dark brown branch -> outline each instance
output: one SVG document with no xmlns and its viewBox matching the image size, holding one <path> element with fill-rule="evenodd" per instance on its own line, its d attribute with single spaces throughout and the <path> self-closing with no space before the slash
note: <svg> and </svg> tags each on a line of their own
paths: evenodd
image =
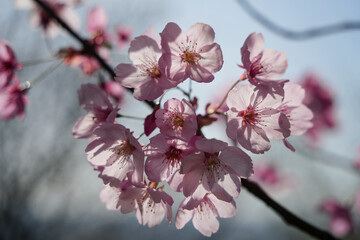
<svg viewBox="0 0 360 240">
<path fill-rule="evenodd" d="M 325 26 L 301 31 L 293 31 L 282 27 L 267 18 L 257 10 L 246 0 L 238 0 L 238 2 L 244 9 L 249 15 L 259 22 L 264 26 L 275 33 L 283 37 L 294 40 L 301 40 L 308 39 L 341 32 L 352 30 L 360 30 L 360 22 L 344 22 Z"/>
<path fill-rule="evenodd" d="M 54 12 L 52 8 L 47 5 L 47 4 L 40 0 L 32 0 L 35 2 L 52 18 L 64 29 L 73 37 L 81 43 L 84 51 L 90 55 L 92 55 L 100 64 L 105 71 L 110 75 L 112 80 L 114 79 L 115 75 L 115 73 L 112 67 L 104 61 L 95 50 L 94 46 L 90 42 L 83 38 L 78 34 L 66 23 Z M 154 108 L 156 104 L 154 102 L 150 101 L 145 101 L 147 105 L 151 107 L 152 108 Z M 127 88 L 127 90 L 133 93 L 134 90 L 132 89 Z"/>
<path fill-rule="evenodd" d="M 254 182 L 245 179 L 241 179 L 242 184 L 247 190 L 260 199 L 267 205 L 275 211 L 283 220 L 285 222 L 312 236 L 322 240 L 326 239 L 333 240 L 338 239 L 333 236 L 327 232 L 320 229 L 301 219 L 279 204 L 271 198 Z"/>
<path fill-rule="evenodd" d="M 296 216 L 276 202 L 271 198 L 255 183 L 246 179 L 242 179 L 242 185 L 250 192 L 267 204 L 271 208 L 280 215 L 285 222 L 301 230 L 314 237 L 321 239 L 328 239 L 337 240 L 332 235 L 315 227 Z M 81 37 L 75 32 L 60 18 L 57 15 L 54 11 L 40 0 L 32 0 L 35 2 L 45 11 L 53 18 L 66 30 L 83 45 L 84 49 L 88 49 L 90 54 L 94 56 L 98 60 L 101 65 L 112 77 L 115 76 L 113 69 L 98 55 L 91 44 Z M 155 102 L 145 102 L 154 109 L 155 106 Z"/>
</svg>

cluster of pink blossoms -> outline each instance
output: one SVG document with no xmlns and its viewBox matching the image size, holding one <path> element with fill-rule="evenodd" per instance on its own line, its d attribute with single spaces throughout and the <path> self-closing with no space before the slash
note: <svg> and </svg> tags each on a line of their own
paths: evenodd
<svg viewBox="0 0 360 240">
<path fill-rule="evenodd" d="M 22 66 L 16 59 L 15 54 L 12 49 L 6 41 L 0 38 L 0 118 L 3 120 L 8 120 L 18 116 L 22 119 L 24 116 L 25 104 L 27 103 L 27 99 L 25 95 L 26 90 L 20 86 L 20 83 L 16 74 L 15 75 L 15 71 L 22 68 Z"/>
<path fill-rule="evenodd" d="M 74 137 L 90 139 L 86 151 L 88 160 L 105 184 L 100 196 L 108 209 L 119 210 L 123 213 L 135 212 L 139 223 L 151 227 L 158 225 L 166 215 L 167 222 L 171 223 L 173 199 L 159 182 L 166 182 L 173 191 L 183 193 L 184 197 L 175 216 L 175 224 L 178 229 L 182 229 L 188 221 L 192 220 L 194 227 L 204 235 L 209 236 L 218 231 L 219 223 L 216 217 L 227 218 L 235 216 L 236 206 L 234 199 L 238 197 L 241 189 L 241 178 L 249 178 L 253 173 L 252 159 L 239 146 L 230 146 L 224 141 L 205 137 L 201 128 L 215 120 L 214 116 L 224 112 L 215 110 L 202 115 L 196 113 L 197 106 L 196 99 L 169 99 L 162 105 L 158 104 L 144 122 L 145 135 L 149 136 L 155 129 L 160 130 L 158 134 L 150 138 L 148 145 L 142 146 L 128 128 L 116 122 L 119 105 L 111 99 L 103 89 L 93 84 L 84 84 L 78 92 L 80 104 L 88 113 L 80 118 L 73 127 Z M 293 135 L 301 135 L 312 126 L 312 112 L 302 103 L 305 93 L 301 86 L 296 84 L 285 84 L 289 80 L 275 80 L 285 71 L 287 64 L 286 54 L 268 49 L 262 51 L 264 41 L 261 34 L 251 34 L 242 47 L 242 58 L 245 70 L 242 79 L 248 78 L 252 85 L 239 85 L 229 90 L 226 101 L 227 133 L 229 138 L 237 141 L 241 147 L 254 153 L 263 153 L 270 149 L 270 139 L 282 140 L 289 149 L 295 150 L 285 139 Z M 160 34 L 161 44 L 147 35 L 140 36 L 131 41 L 129 51 L 130 64 L 121 63 L 115 69 L 115 81 L 125 87 L 134 89 L 134 99 L 152 101 L 163 95 L 165 91 L 188 79 L 201 83 L 208 83 L 214 80 L 214 74 L 223 67 L 223 57 L 220 46 L 214 42 L 215 34 L 212 28 L 207 24 L 199 23 L 193 24 L 185 34 L 176 23 L 168 23 Z"/>
</svg>

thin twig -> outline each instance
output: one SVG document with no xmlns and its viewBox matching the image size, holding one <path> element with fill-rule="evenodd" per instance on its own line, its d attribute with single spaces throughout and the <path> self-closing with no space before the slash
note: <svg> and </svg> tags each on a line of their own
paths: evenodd
<svg viewBox="0 0 360 240">
<path fill-rule="evenodd" d="M 78 34 L 66 23 L 54 12 L 52 8 L 47 5 L 47 4 L 40 0 L 32 0 L 41 7 L 50 17 L 57 21 L 58 24 L 63 28 L 72 36 L 82 44 L 84 51 L 85 51 L 96 59 L 105 71 L 110 75 L 112 80 L 113 80 L 115 76 L 115 71 L 114 73 L 113 68 L 104 61 L 95 50 L 94 45 L 89 42 Z M 154 108 L 156 104 L 154 102 L 150 101 L 144 101 L 146 104 L 152 108 Z M 134 90 L 132 89 L 127 88 L 127 90 L 133 93 Z"/>
<path fill-rule="evenodd" d="M 343 22 L 315 28 L 313 28 L 301 31 L 295 31 L 284 28 L 275 23 L 266 17 L 257 10 L 246 0 L 238 0 L 238 2 L 249 15 L 259 22 L 264 26 L 273 32 L 283 37 L 294 40 L 303 40 L 337 33 L 342 32 L 353 30 L 360 30 L 360 22 Z"/>
</svg>

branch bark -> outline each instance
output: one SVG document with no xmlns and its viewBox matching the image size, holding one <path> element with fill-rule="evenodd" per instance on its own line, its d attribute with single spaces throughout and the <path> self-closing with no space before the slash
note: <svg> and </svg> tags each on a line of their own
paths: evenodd
<svg viewBox="0 0 360 240">
<path fill-rule="evenodd" d="M 336 240 L 331 234 L 319 229 L 303 220 L 292 213 L 283 207 L 271 198 L 255 183 L 249 180 L 242 179 L 242 185 L 250 192 L 255 196 L 265 203 L 277 213 L 285 222 L 306 233 L 314 237 L 321 239 L 325 239 Z M 55 20 L 72 36 L 76 39 L 82 44 L 84 49 L 88 49 L 90 54 L 92 54 L 99 62 L 104 69 L 104 70 L 108 72 L 110 76 L 114 77 L 115 74 L 112 68 L 97 54 L 92 45 L 87 41 L 81 37 L 72 29 L 45 3 L 40 0 L 32 0 L 35 2 L 50 16 Z M 145 101 L 152 108 L 156 107 L 154 102 Z"/>
<path fill-rule="evenodd" d="M 338 23 L 321 27 L 309 29 L 301 31 L 295 31 L 284 28 L 275 23 L 268 18 L 267 18 L 257 10 L 246 0 L 238 0 L 238 2 L 249 15 L 259 22 L 264 26 L 273 32 L 283 37 L 294 40 L 303 40 L 337 33 L 352 30 L 360 30 L 360 22 L 346 22 Z"/>
</svg>

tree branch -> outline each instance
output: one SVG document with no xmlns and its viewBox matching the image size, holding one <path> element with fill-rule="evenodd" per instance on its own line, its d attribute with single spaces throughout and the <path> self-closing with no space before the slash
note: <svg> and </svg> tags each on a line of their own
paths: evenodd
<svg viewBox="0 0 360 240">
<path fill-rule="evenodd" d="M 314 237 L 321 239 L 328 239 L 337 240 L 332 235 L 315 227 L 296 216 L 292 213 L 283 207 L 271 198 L 255 183 L 246 179 L 242 179 L 242 185 L 250 192 L 265 203 L 277 213 L 278 213 L 285 222 Z M 98 55 L 94 49 L 93 45 L 81 37 L 75 32 L 48 6 L 40 0 L 32 0 L 35 2 L 54 19 L 67 31 L 82 44 L 84 48 L 89 50 L 89 53 L 95 57 L 99 62 L 104 69 L 113 77 L 115 76 L 113 69 Z M 155 107 L 155 103 L 153 102 L 146 101 L 147 104 L 153 108 Z"/>
<path fill-rule="evenodd" d="M 245 179 L 241 179 L 242 184 L 247 190 L 260 199 L 267 205 L 271 208 L 282 218 L 284 222 L 310 235 L 319 239 L 323 239 L 336 240 L 336 238 L 327 232 L 320 229 L 303 220 L 295 215 L 275 201 L 264 192 L 255 182 Z"/>
<path fill-rule="evenodd" d="M 114 79 L 115 75 L 115 73 L 112 67 L 108 64 L 99 55 L 95 50 L 94 45 L 89 42 L 78 34 L 66 23 L 54 12 L 54 10 L 41 0 L 32 0 L 40 7 L 52 18 L 64 29 L 73 37 L 81 43 L 84 50 L 95 58 L 100 64 L 105 71 L 110 75 L 112 80 Z M 147 105 L 151 107 L 152 108 L 154 108 L 156 104 L 154 102 L 150 101 L 145 101 Z M 134 90 L 129 88 L 125 88 L 132 93 L 133 93 Z"/>
<path fill-rule="evenodd" d="M 301 31 L 293 31 L 282 27 L 267 18 L 257 10 L 246 0 L 238 0 L 238 2 L 249 15 L 259 22 L 264 26 L 273 32 L 283 37 L 294 40 L 303 40 L 321 36 L 328 35 L 340 32 L 352 30 L 360 30 L 360 22 L 344 22 L 325 26 Z"/>
</svg>

